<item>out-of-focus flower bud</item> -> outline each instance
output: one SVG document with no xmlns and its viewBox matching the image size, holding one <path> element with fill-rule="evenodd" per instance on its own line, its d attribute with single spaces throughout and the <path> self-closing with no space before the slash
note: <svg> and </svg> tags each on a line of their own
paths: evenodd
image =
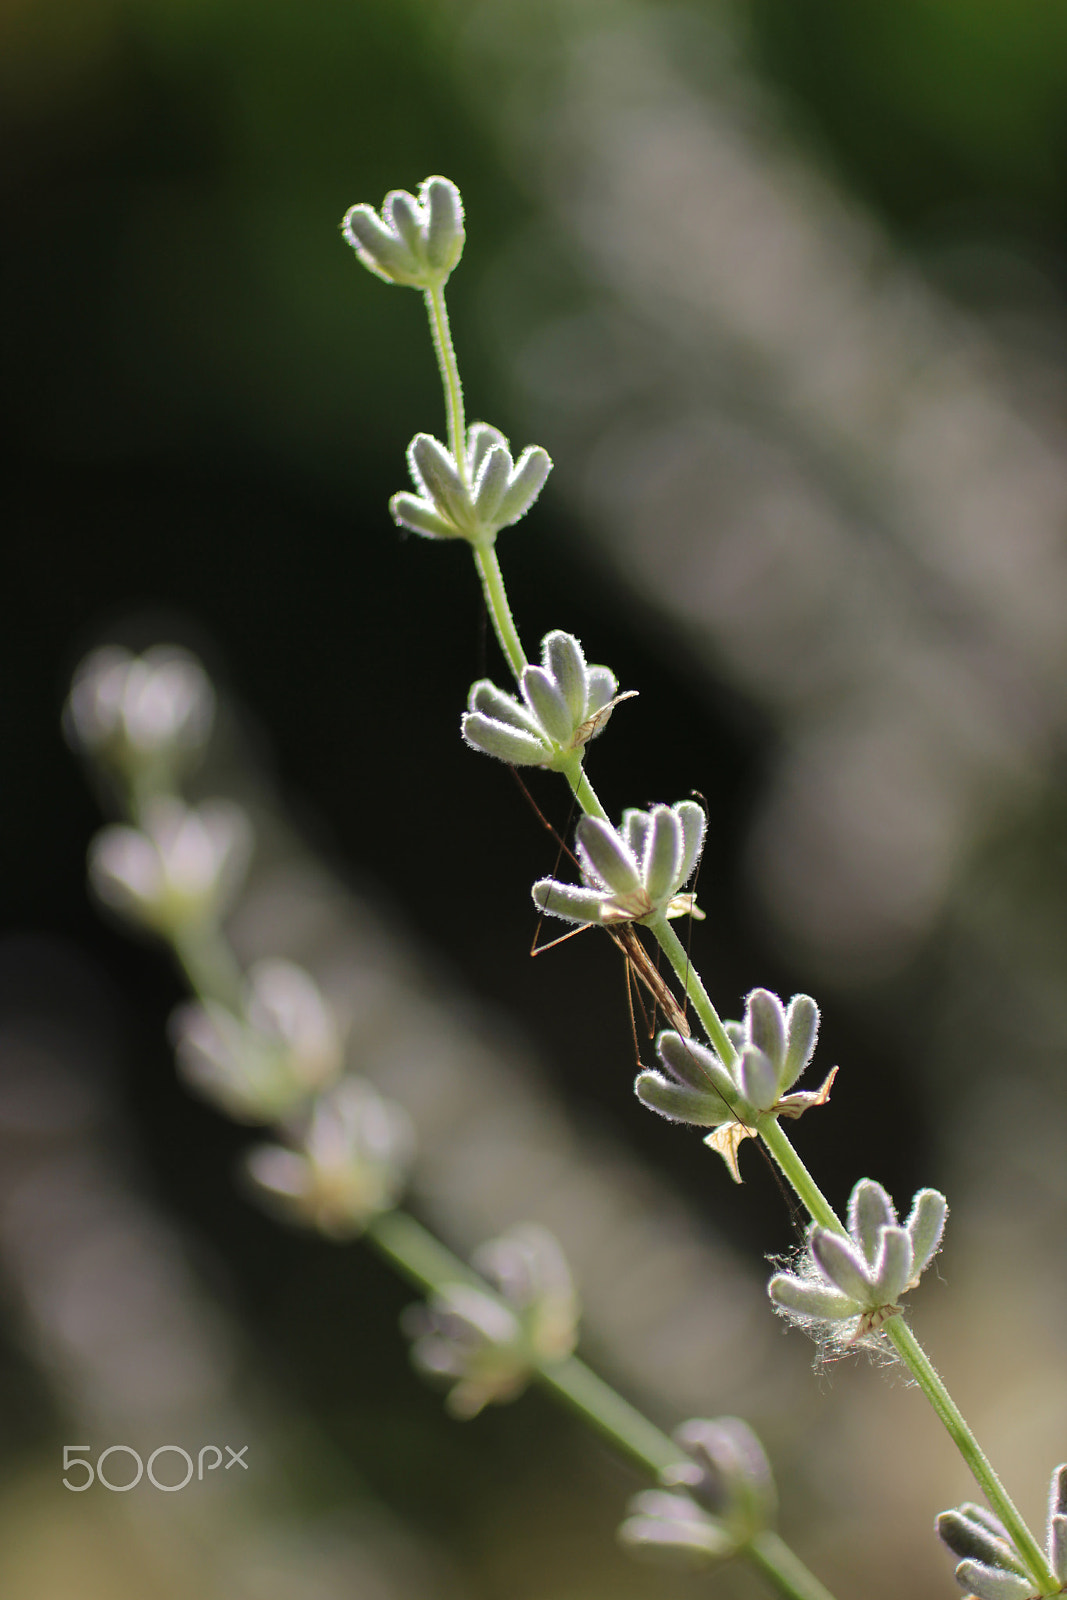
<svg viewBox="0 0 1067 1600">
<path fill-rule="evenodd" d="M 644 1492 L 631 1501 L 630 1514 L 619 1530 L 622 1542 L 637 1553 L 670 1558 L 697 1566 L 733 1556 L 774 1521 L 777 1503 L 773 1477 L 763 1448 L 753 1431 L 740 1419 L 728 1417 L 714 1420 L 695 1419 L 684 1424 L 673 1436 L 685 1454 L 678 1465 L 661 1474 L 665 1489 Z"/>
<path fill-rule="evenodd" d="M 97 834 L 89 849 L 89 880 L 100 900 L 124 916 L 169 938 L 192 925 L 210 923 L 224 914 L 243 877 L 252 846 L 251 826 L 241 807 L 221 799 L 192 808 L 172 797 L 159 797 L 145 804 L 142 829 L 111 825 Z"/>
<path fill-rule="evenodd" d="M 179 1070 L 190 1087 L 239 1121 L 275 1122 L 339 1079 L 343 1065 L 342 1043 L 334 1015 L 310 976 L 296 965 L 281 959 L 259 962 L 249 973 L 248 997 L 243 1017 L 214 1001 L 181 1005 L 172 1016 L 170 1027 Z"/>
<path fill-rule="evenodd" d="M 424 1306 L 411 1307 L 404 1317 L 404 1329 L 413 1339 L 412 1355 L 416 1365 L 429 1374 L 455 1380 L 445 1402 L 453 1416 L 471 1418 L 487 1405 L 517 1398 L 540 1366 L 561 1360 L 572 1352 L 577 1339 L 578 1306 L 572 1279 L 558 1243 L 548 1231 L 532 1224 L 519 1226 L 482 1246 L 473 1258 L 473 1265 L 500 1290 L 497 1297 L 469 1285 L 447 1285 Z"/>
<path fill-rule="evenodd" d="M 520 520 L 536 500 L 553 464 L 544 449 L 529 445 L 515 461 L 503 433 L 481 421 L 468 428 L 463 471 L 450 449 L 432 436 L 421 433 L 414 437 L 408 449 L 409 466 L 418 494 L 403 491 L 393 496 L 389 506 L 395 522 L 423 536 L 434 538 L 461 538 L 476 546 L 491 546 L 499 530 Z"/>
<path fill-rule="evenodd" d="M 899 1225 L 894 1205 L 883 1186 L 867 1178 L 856 1184 L 849 1201 L 847 1236 L 813 1225 L 806 1249 L 796 1271 L 774 1275 L 768 1289 L 776 1309 L 820 1338 L 831 1337 L 837 1344 L 853 1344 L 878 1331 L 899 1309 L 899 1297 L 914 1287 L 940 1246 L 948 1205 L 943 1195 L 932 1189 L 919 1190 L 904 1226 Z"/>
<path fill-rule="evenodd" d="M 206 745 L 214 716 L 215 698 L 211 683 L 197 658 L 178 646 L 156 646 L 138 657 L 117 646 L 106 646 L 91 653 L 78 667 L 64 712 L 64 730 L 70 743 L 112 766 L 128 780 L 145 771 L 157 778 L 161 787 L 192 763 Z"/>
<path fill-rule="evenodd" d="M 531 893 L 539 910 L 572 922 L 608 925 L 690 915 L 702 917 L 693 895 L 679 892 L 692 876 L 702 851 L 706 821 L 703 809 L 693 801 L 681 801 L 671 807 L 658 805 L 649 810 L 631 809 L 624 812 L 619 831 L 594 816 L 584 816 L 577 825 L 577 853 L 583 879 L 583 887 L 546 879 L 536 882 Z"/>
<path fill-rule="evenodd" d="M 379 215 L 370 204 L 356 204 L 347 211 L 342 223 L 343 235 L 366 267 L 385 281 L 426 290 L 442 286 L 460 259 L 465 241 L 462 201 L 457 187 L 447 178 L 435 175 L 422 181 L 417 199 L 405 190 L 393 190 L 386 197 Z"/>
<path fill-rule="evenodd" d="M 587 666 L 580 642 L 573 635 L 553 630 L 542 641 L 542 666 L 526 666 L 520 680 L 521 699 L 497 688 L 486 678 L 471 686 L 468 711 L 462 718 L 462 736 L 470 746 L 513 765 L 533 765 L 554 768 L 602 731 L 619 699 L 629 698 L 635 691 L 616 697 L 616 676 L 604 666 Z"/>
<path fill-rule="evenodd" d="M 349 1076 L 317 1099 L 304 1129 L 290 1146 L 266 1145 L 254 1149 L 247 1158 L 247 1170 L 262 1199 L 289 1219 L 338 1239 L 359 1235 L 375 1215 L 393 1208 L 403 1190 L 414 1151 L 414 1135 L 410 1119 L 400 1106 L 381 1097 L 367 1081 Z"/>
<path fill-rule="evenodd" d="M 826 1103 L 834 1075 L 832 1071 L 818 1090 L 787 1093 L 809 1063 L 816 1044 L 819 1013 L 815 1002 L 806 995 L 796 995 L 787 1008 L 770 992 L 759 988 L 748 995 L 744 1022 L 726 1024 L 736 1054 L 725 1064 L 714 1050 L 668 1030 L 657 1039 L 657 1051 L 664 1070 L 645 1070 L 636 1077 L 635 1092 L 647 1107 L 670 1119 L 713 1129 L 705 1141 L 723 1157 L 736 1181 L 740 1181 L 737 1152 L 743 1140 L 756 1134 L 761 1116 L 799 1117 L 810 1107 Z"/>
</svg>

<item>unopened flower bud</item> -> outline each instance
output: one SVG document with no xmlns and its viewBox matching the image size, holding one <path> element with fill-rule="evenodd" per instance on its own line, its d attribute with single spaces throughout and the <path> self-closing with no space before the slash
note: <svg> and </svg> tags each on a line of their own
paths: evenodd
<svg viewBox="0 0 1067 1600">
<path fill-rule="evenodd" d="M 409 468 L 418 493 L 400 492 L 389 503 L 395 522 L 429 538 L 463 538 L 475 546 L 491 546 L 500 530 L 519 521 L 535 502 L 552 466 L 551 460 L 542 448 L 529 445 L 515 461 L 505 436 L 492 426 L 478 422 L 468 428 L 463 469 L 451 451 L 434 437 L 420 432 L 412 440 L 408 450 Z"/>
<path fill-rule="evenodd" d="M 485 678 L 471 686 L 468 711 L 462 719 L 462 736 L 469 745 L 512 765 L 535 765 L 554 769 L 603 731 L 615 705 L 635 692 L 617 697 L 615 676 L 604 666 L 587 666 L 580 642 L 572 635 L 554 629 L 542 641 L 542 664 L 526 666 L 520 678 L 520 698 L 502 691 Z"/>
<path fill-rule="evenodd" d="M 814 1225 L 809 1232 L 807 1248 L 795 1271 L 773 1276 L 768 1289 L 775 1308 L 819 1337 L 828 1334 L 837 1344 L 852 1344 L 876 1332 L 899 1308 L 898 1300 L 915 1285 L 940 1246 L 948 1204 L 936 1190 L 924 1189 L 916 1195 L 906 1223 L 899 1225 L 894 1205 L 882 1186 L 866 1178 L 856 1185 L 850 1198 L 847 1235 Z"/>
<path fill-rule="evenodd" d="M 471 1418 L 489 1403 L 503 1403 L 519 1396 L 539 1366 L 561 1360 L 572 1352 L 577 1338 L 578 1307 L 573 1282 L 558 1243 L 546 1230 L 531 1224 L 517 1227 L 479 1248 L 472 1263 L 499 1291 L 497 1297 L 467 1284 L 447 1285 L 424 1306 L 410 1308 L 403 1325 L 413 1340 L 412 1360 L 427 1373 L 455 1380 L 446 1401 L 453 1416 Z"/>
<path fill-rule="evenodd" d="M 443 285 L 461 257 L 465 239 L 462 201 L 457 187 L 447 178 L 433 175 L 422 182 L 417 199 L 405 190 L 394 190 L 385 197 L 380 216 L 368 203 L 351 206 L 342 223 L 343 235 L 368 269 L 387 282 L 429 290 Z"/>
<path fill-rule="evenodd" d="M 339 1239 L 361 1234 L 373 1217 L 394 1207 L 404 1187 L 415 1145 L 411 1121 L 401 1107 L 385 1099 L 365 1080 L 349 1076 L 317 1099 L 305 1127 L 289 1146 L 265 1145 L 252 1150 L 247 1159 L 247 1171 L 263 1200 L 290 1219 Z"/>
<path fill-rule="evenodd" d="M 693 895 L 680 892 L 694 872 L 702 850 L 706 821 L 702 807 L 689 800 L 671 806 L 659 805 L 647 811 L 634 808 L 624 812 L 619 830 L 595 816 L 584 816 L 577 826 L 577 853 L 583 880 L 582 887 L 547 879 L 536 882 L 531 893 L 540 911 L 577 923 L 617 924 L 628 921 L 648 921 L 660 916 L 703 915 L 696 907 Z"/>
<path fill-rule="evenodd" d="M 230 801 L 211 801 L 193 809 L 173 797 L 158 797 L 144 807 L 143 829 L 113 825 L 96 834 L 89 851 L 89 878 L 100 900 L 131 920 L 170 938 L 192 924 L 212 922 L 225 912 L 243 876 L 251 848 L 251 830 L 244 811 Z"/>
<path fill-rule="evenodd" d="M 214 1001 L 181 1005 L 170 1020 L 179 1071 L 193 1089 L 240 1121 L 275 1122 L 338 1079 L 343 1065 L 343 1050 L 335 1017 L 310 976 L 294 964 L 279 959 L 258 963 L 249 974 L 247 1004 L 241 1017 Z"/>
<path fill-rule="evenodd" d="M 684 1454 L 677 1465 L 660 1475 L 665 1489 L 643 1492 L 630 1503 L 630 1514 L 620 1529 L 620 1540 L 634 1552 L 699 1565 L 733 1556 L 774 1521 L 777 1501 L 770 1467 L 760 1442 L 748 1425 L 734 1417 L 711 1420 L 695 1419 L 684 1424 L 673 1435 Z"/>
<path fill-rule="evenodd" d="M 163 785 L 198 756 L 208 740 L 216 703 L 211 683 L 197 659 L 182 648 L 167 645 L 154 647 L 138 657 L 117 646 L 106 646 L 91 653 L 78 667 L 64 713 L 64 727 L 69 743 L 106 762 L 129 780 L 147 770 Z"/>
</svg>

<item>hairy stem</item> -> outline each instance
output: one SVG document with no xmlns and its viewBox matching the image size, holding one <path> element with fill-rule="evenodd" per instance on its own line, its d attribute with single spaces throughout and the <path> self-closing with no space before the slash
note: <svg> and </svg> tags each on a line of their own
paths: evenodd
<svg viewBox="0 0 1067 1600">
<path fill-rule="evenodd" d="M 1042 1595 L 1051 1596 L 1061 1593 L 1061 1587 L 1038 1544 L 999 1479 L 940 1377 L 904 1319 L 898 1315 L 888 1320 L 883 1331 L 913 1376 L 952 1438 L 976 1481 L 1003 1523 Z"/>
<path fill-rule="evenodd" d="M 1011 1501 L 943 1383 L 903 1319 L 895 1315 L 886 1326 L 886 1334 L 953 1439 L 976 1480 L 1000 1516 L 1043 1595 L 1054 1595 L 1060 1589 L 1042 1552 Z M 735 1049 L 698 973 L 665 915 L 645 924 L 666 955 L 713 1048 L 728 1066 L 735 1060 Z M 765 1116 L 755 1131 L 816 1224 L 842 1236 L 848 1233 L 774 1116 Z M 465 482 L 466 469 L 462 390 L 441 287 L 426 291 L 426 302 L 444 390 L 451 448 Z M 493 547 L 474 547 L 473 554 L 495 632 L 517 682 L 527 663 L 513 619 L 501 570 Z M 616 1413 L 604 1397 L 614 1393 L 577 1362 L 563 1364 L 570 1375 L 566 1386 L 548 1372 L 540 1374 L 627 1451 L 656 1471 L 659 1464 L 635 1449 L 624 1422 L 618 1435 L 604 1418 Z M 608 821 L 608 816 L 585 773 L 581 753 L 560 768 L 584 813 Z M 777 1566 L 765 1568 L 786 1593 L 808 1598 L 826 1593 L 811 1579 L 814 1588 L 790 1587 Z M 771 1558 L 775 1538 L 771 1534 L 749 1552 L 758 1565 Z M 618 1395 L 613 1399 L 631 1412 Z"/>
<path fill-rule="evenodd" d="M 449 446 L 463 482 L 467 481 L 465 420 L 462 387 L 450 330 L 443 286 L 438 284 L 425 290 L 425 300 L 432 338 L 444 390 Z"/>
<path fill-rule="evenodd" d="M 487 609 L 497 637 L 517 684 L 527 663 L 512 615 L 495 549 L 492 544 L 472 547 L 472 552 L 481 583 Z"/>
</svg>

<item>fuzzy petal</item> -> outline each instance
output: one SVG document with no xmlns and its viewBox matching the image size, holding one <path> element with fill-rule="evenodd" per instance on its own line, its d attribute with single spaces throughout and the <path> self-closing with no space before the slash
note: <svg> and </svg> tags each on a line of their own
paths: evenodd
<svg viewBox="0 0 1067 1600">
<path fill-rule="evenodd" d="M 936 1521 L 936 1529 L 939 1537 L 957 1558 L 973 1560 L 990 1567 L 1013 1571 L 1020 1575 L 1026 1575 L 1016 1553 L 1001 1529 L 996 1533 L 961 1508 L 940 1514 Z"/>
<path fill-rule="evenodd" d="M 882 1229 L 897 1224 L 896 1212 L 885 1189 L 874 1180 L 862 1179 L 855 1185 L 850 1196 L 847 1217 L 849 1233 L 859 1244 L 869 1266 L 873 1268 L 880 1246 Z"/>
<path fill-rule="evenodd" d="M 451 272 L 460 259 L 465 241 L 463 206 L 459 191 L 454 183 L 442 176 L 436 175 L 426 179 L 419 188 L 426 222 L 425 227 L 425 256 L 430 265 L 444 276 Z"/>
<path fill-rule="evenodd" d="M 643 887 L 637 860 L 632 851 L 610 825 L 595 817 L 584 816 L 578 824 L 577 835 L 580 849 L 587 855 L 600 879 L 615 895 L 627 895 Z"/>
<path fill-rule="evenodd" d="M 781 1082 L 783 1092 L 792 1087 L 810 1062 L 816 1046 L 819 1022 L 819 1009 L 814 1000 L 807 995 L 797 994 L 791 1001 L 786 1014 L 787 1047 Z"/>
<path fill-rule="evenodd" d="M 532 895 L 535 904 L 542 912 L 579 924 L 604 924 L 605 898 L 601 891 L 562 883 L 551 878 L 537 881 L 533 886 Z"/>
<path fill-rule="evenodd" d="M 516 464 L 510 484 L 497 511 L 496 519 L 501 526 L 507 526 L 521 519 L 537 498 L 547 478 L 552 466 L 551 458 L 541 447 L 531 446 L 525 449 Z"/>
<path fill-rule="evenodd" d="M 476 481 L 483 463 L 490 450 L 495 446 L 508 447 L 508 440 L 496 427 L 483 422 L 474 422 L 467 430 L 467 459 L 469 475 L 472 481 Z"/>
<path fill-rule="evenodd" d="M 512 467 L 511 455 L 504 445 L 494 445 L 487 452 L 474 480 L 473 495 L 475 507 L 479 521 L 487 526 L 492 524 L 507 488 Z"/>
<path fill-rule="evenodd" d="M 542 664 L 554 679 L 567 704 L 573 723 L 579 723 L 606 701 L 590 708 L 588 690 L 588 672 L 580 643 L 575 637 L 560 630 L 554 630 L 546 635 L 542 643 Z"/>
<path fill-rule="evenodd" d="M 430 501 L 406 492 L 399 492 L 390 498 L 389 507 L 390 513 L 395 523 L 425 537 L 436 538 L 454 538 L 459 536 L 459 530 L 436 510 Z"/>
<path fill-rule="evenodd" d="M 361 204 L 350 208 L 343 219 L 342 228 L 344 238 L 353 247 L 364 266 L 387 282 L 410 285 L 415 280 L 416 266 L 406 245 L 379 219 L 371 205 Z"/>
<path fill-rule="evenodd" d="M 883 1229 L 878 1259 L 875 1264 L 873 1291 L 881 1305 L 895 1305 L 912 1279 L 913 1255 L 910 1237 L 905 1228 L 894 1226 Z"/>
<path fill-rule="evenodd" d="M 459 530 L 467 530 L 472 522 L 469 496 L 451 452 L 431 435 L 420 433 L 414 436 L 408 448 L 409 465 L 416 482 L 425 490 L 425 495 L 441 513 L 451 519 Z"/>
<path fill-rule="evenodd" d="M 481 713 L 540 739 L 542 735 L 541 727 L 535 717 L 513 696 L 501 690 L 488 679 L 481 679 L 472 684 L 468 700 L 468 711 Z"/>
<path fill-rule="evenodd" d="M 763 1050 L 750 1045 L 743 1051 L 738 1072 L 740 1086 L 745 1099 L 758 1112 L 768 1111 L 774 1106 L 778 1094 L 777 1073 L 773 1062 Z"/>
<path fill-rule="evenodd" d="M 679 873 L 683 857 L 683 841 L 681 828 L 676 814 L 667 806 L 655 806 L 651 813 L 651 824 L 646 837 L 641 870 L 641 875 L 652 901 L 658 903 L 667 900 L 680 885 Z"/>
<path fill-rule="evenodd" d="M 738 1096 L 737 1087 L 730 1073 L 712 1050 L 671 1030 L 661 1032 L 656 1042 L 657 1054 L 669 1073 L 682 1083 L 704 1092 L 713 1091 L 728 1105 L 735 1103 Z"/>
<path fill-rule="evenodd" d="M 473 748 L 513 766 L 543 765 L 552 758 L 552 752 L 541 739 L 476 711 L 464 714 L 461 720 L 461 731 L 464 741 Z"/>
<path fill-rule="evenodd" d="M 916 1281 L 937 1252 L 940 1246 L 948 1210 L 946 1198 L 937 1191 L 928 1188 L 919 1191 L 914 1198 L 912 1208 L 905 1223 L 912 1244 L 913 1258 L 912 1281 Z"/>
<path fill-rule="evenodd" d="M 784 1062 L 787 1041 L 785 1013 L 779 998 L 764 988 L 756 988 L 748 995 L 746 1005 L 747 1031 L 752 1044 L 768 1058 L 777 1074 Z"/>
<path fill-rule="evenodd" d="M 520 686 L 523 697 L 547 734 L 557 745 L 568 746 L 574 731 L 574 721 L 562 692 L 551 675 L 543 667 L 527 666 L 522 673 Z"/>
<path fill-rule="evenodd" d="M 773 1303 L 785 1311 L 814 1319 L 836 1321 L 848 1320 L 858 1314 L 855 1301 L 843 1292 L 828 1285 L 818 1284 L 797 1278 L 789 1274 L 778 1274 L 769 1281 L 768 1292 Z"/>
<path fill-rule="evenodd" d="M 587 668 L 586 716 L 593 716 L 605 707 L 609 705 L 616 692 L 618 686 L 616 677 L 607 667 L 598 665 Z"/>
<path fill-rule="evenodd" d="M 702 852 L 707 821 L 703 807 L 692 801 L 682 801 L 673 806 L 682 831 L 683 845 L 678 872 L 677 886 L 682 887 L 688 882 L 696 868 Z"/>
<path fill-rule="evenodd" d="M 730 1110 L 716 1094 L 671 1082 L 659 1072 L 647 1070 L 638 1075 L 635 1081 L 635 1093 L 644 1105 L 671 1120 L 707 1128 L 716 1127 L 732 1117 Z"/>
<path fill-rule="evenodd" d="M 968 1559 L 961 1562 L 955 1570 L 956 1581 L 978 1600 L 1029 1600 L 1034 1592 L 1033 1580 L 1014 1572 L 987 1566 L 980 1562 Z"/>
<path fill-rule="evenodd" d="M 821 1269 L 835 1285 L 861 1307 L 870 1308 L 878 1303 L 872 1296 L 872 1285 L 868 1269 L 857 1246 L 853 1241 L 827 1229 L 816 1227 L 811 1234 L 811 1250 Z"/>
</svg>

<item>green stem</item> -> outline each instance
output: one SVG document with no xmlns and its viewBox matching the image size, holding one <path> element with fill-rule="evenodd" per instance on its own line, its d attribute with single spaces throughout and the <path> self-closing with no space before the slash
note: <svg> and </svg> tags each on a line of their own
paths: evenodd
<svg viewBox="0 0 1067 1600">
<path fill-rule="evenodd" d="M 768 1151 L 812 1218 L 819 1226 L 846 1237 L 847 1231 L 792 1145 L 776 1117 L 768 1116 L 760 1120 L 758 1133 Z"/>
<path fill-rule="evenodd" d="M 572 1356 L 538 1366 L 536 1377 L 543 1386 L 565 1402 L 624 1455 L 658 1482 L 662 1473 L 678 1464 L 686 1455 L 670 1437 L 638 1411 L 580 1359 Z M 363 1235 L 408 1281 L 431 1294 L 457 1282 L 474 1285 L 489 1295 L 494 1290 L 409 1214 L 393 1210 L 371 1219 Z M 778 1535 L 767 1532 L 759 1534 L 738 1553 L 752 1561 L 788 1600 L 834 1600 Z"/>
<path fill-rule="evenodd" d="M 489 614 L 497 637 L 517 683 L 520 679 L 527 662 L 512 615 L 494 545 L 472 545 L 472 551 Z"/>
<path fill-rule="evenodd" d="M 538 1372 L 539 1381 L 563 1400 L 629 1458 L 656 1478 L 664 1471 L 679 1464 L 685 1457 L 685 1452 L 577 1357 L 573 1357 L 542 1366 Z"/>
<path fill-rule="evenodd" d="M 239 1015 L 243 1010 L 246 985 L 244 975 L 223 932 L 214 924 L 200 923 L 177 930 L 171 936 L 172 947 L 191 987 L 200 999 L 217 1001 Z"/>
<path fill-rule="evenodd" d="M 393 1210 L 376 1215 L 368 1224 L 363 1235 L 415 1287 L 431 1293 L 439 1291 L 445 1284 L 458 1282 L 481 1288 L 483 1283 L 480 1277 L 413 1217 L 401 1211 Z"/>
<path fill-rule="evenodd" d="M 779 1535 L 772 1530 L 766 1530 L 754 1536 L 744 1549 L 743 1554 L 784 1593 L 798 1600 L 833 1600 L 833 1596 L 797 1558 L 795 1554 Z"/>
<path fill-rule="evenodd" d="M 584 814 L 594 816 L 605 822 L 609 822 L 608 814 L 596 794 L 583 768 L 583 752 L 574 751 L 560 769 Z"/>
<path fill-rule="evenodd" d="M 646 924 L 667 957 L 693 1006 L 710 1042 L 726 1066 L 733 1062 L 736 1052 L 721 1020 L 684 946 L 665 917 L 660 917 Z"/>
<path fill-rule="evenodd" d="M 885 1324 L 885 1333 L 952 1438 L 974 1477 L 1007 1530 L 1042 1594 L 1048 1596 L 1060 1594 L 1061 1587 L 1038 1544 L 1006 1491 L 937 1372 L 902 1316 L 896 1315 Z"/>
<path fill-rule="evenodd" d="M 466 441 L 462 387 L 452 339 L 442 284 L 425 290 L 425 302 L 445 397 L 449 446 L 463 482 L 467 482 Z"/>
<path fill-rule="evenodd" d="M 1060 1589 L 1044 1556 L 1004 1489 L 941 1380 L 906 1324 L 896 1315 L 886 1326 L 887 1335 L 933 1406 L 979 1484 L 999 1514 L 1043 1594 L 1054 1595 Z M 631 1455 L 658 1473 L 660 1444 L 673 1451 L 672 1443 L 574 1358 L 540 1373 L 543 1380 Z M 368 1234 L 399 1267 L 424 1287 L 433 1287 L 439 1266 L 470 1281 L 470 1273 L 446 1251 L 410 1218 L 393 1217 L 374 1224 Z M 450 448 L 466 483 L 465 432 L 462 391 L 441 285 L 426 291 L 426 303 L 445 396 Z M 722 1022 L 685 948 L 664 916 L 646 924 L 668 958 L 710 1041 L 726 1065 L 737 1055 Z M 817 1225 L 844 1236 L 846 1230 L 774 1116 L 762 1117 L 757 1131 L 776 1163 Z M 512 615 L 494 547 L 472 547 L 492 625 L 517 682 L 527 663 Z M 787 1594 L 806 1600 L 826 1593 L 801 1567 L 806 1584 L 788 1580 L 772 1535 L 768 1534 L 752 1545 L 749 1554 Z M 579 752 L 561 770 L 584 813 L 609 820 L 585 773 Z"/>
</svg>

